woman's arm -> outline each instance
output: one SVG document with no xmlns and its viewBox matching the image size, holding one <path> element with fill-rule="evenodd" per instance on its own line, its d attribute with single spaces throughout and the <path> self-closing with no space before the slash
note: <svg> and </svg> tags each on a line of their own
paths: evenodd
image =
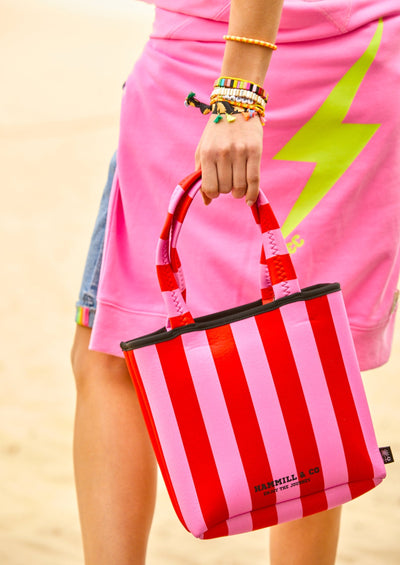
<svg viewBox="0 0 400 565">
<path fill-rule="evenodd" d="M 256 200 L 259 188 L 260 166 L 263 136 L 261 123 L 258 117 L 247 121 L 239 114 L 234 122 L 228 123 L 225 119 L 214 124 L 215 115 L 211 116 L 206 126 L 196 151 L 196 168 L 201 167 L 203 176 L 203 197 L 206 203 L 224 193 L 232 192 L 233 196 L 239 198 L 245 196 L 249 206 Z M 277 33 L 283 4 L 283 0 L 232 0 L 229 21 L 229 34 L 237 36 L 263 40 L 274 43 Z M 264 82 L 273 51 L 266 47 L 227 40 L 220 75 L 244 79 L 262 85 Z"/>
</svg>

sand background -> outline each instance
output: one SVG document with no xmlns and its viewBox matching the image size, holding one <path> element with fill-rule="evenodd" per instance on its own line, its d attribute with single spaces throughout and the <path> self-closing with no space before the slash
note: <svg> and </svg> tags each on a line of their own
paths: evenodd
<svg viewBox="0 0 400 565">
<path fill-rule="evenodd" d="M 1 214 L 0 341 L 1 345 L 0 442 L 0 565 L 78 565 L 83 563 L 75 498 L 71 452 L 74 403 L 74 385 L 69 363 L 69 350 L 74 327 L 74 306 L 89 238 L 110 159 L 117 142 L 121 87 L 150 30 L 153 8 L 125 0 L 0 0 L 0 150 Z M 395 464 L 387 467 L 389 478 L 377 489 L 345 508 L 338 560 L 339 564 L 392 565 L 400 564 L 400 466 Z M 258 532 L 229 539 L 203 542 L 190 537 L 176 519 L 161 481 L 158 504 L 148 555 L 148 564 L 267 564 L 267 532 Z M 399 324 L 391 363 L 364 378 L 380 445 L 391 444 L 399 458 L 400 389 L 398 382 L 400 369 Z"/>
</svg>

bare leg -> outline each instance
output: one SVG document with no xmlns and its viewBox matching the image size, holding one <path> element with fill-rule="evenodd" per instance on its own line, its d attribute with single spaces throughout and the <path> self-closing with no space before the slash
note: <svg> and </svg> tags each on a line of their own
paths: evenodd
<svg viewBox="0 0 400 565">
<path fill-rule="evenodd" d="M 270 545 L 271 565 L 334 565 L 335 561 L 340 526 L 341 506 L 334 509 L 291 522 L 285 523 L 271 528 L 270 535 Z"/>
<path fill-rule="evenodd" d="M 77 396 L 74 444 L 75 477 L 86 565 L 144 565 L 148 537 L 154 510 L 157 472 L 155 460 L 134 389 L 123 359 L 88 350 L 91 329 L 77 326 L 72 353 L 72 363 L 77 385 Z"/>
</svg>

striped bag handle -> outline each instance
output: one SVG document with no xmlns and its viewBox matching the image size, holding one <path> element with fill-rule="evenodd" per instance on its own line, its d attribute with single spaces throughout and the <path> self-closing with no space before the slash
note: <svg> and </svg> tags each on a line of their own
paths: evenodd
<svg viewBox="0 0 400 565">
<path fill-rule="evenodd" d="M 171 237 L 169 249 L 170 253 L 171 265 L 179 288 L 183 296 L 186 301 L 186 287 L 182 268 L 177 249 L 177 243 L 183 221 L 191 202 L 193 198 L 188 193 L 192 187 L 192 183 L 198 181 L 201 175 L 200 170 L 182 180 L 179 186 L 186 192 L 186 198 L 180 199 L 178 203 L 167 220 L 171 219 Z M 274 293 L 272 288 L 268 269 L 266 266 L 266 259 L 263 247 L 262 248 L 260 263 L 260 287 L 262 290 L 262 299 L 263 303 L 271 302 L 274 298 Z M 195 189 L 196 193 L 198 188 Z"/>
<path fill-rule="evenodd" d="M 201 186 L 201 171 L 196 171 L 181 181 L 173 191 L 168 208 L 168 214 L 157 246 L 156 259 L 157 274 L 160 287 L 166 307 L 170 329 L 194 323 L 194 319 L 186 304 L 186 292 L 184 278 L 181 264 L 177 250 L 177 243 L 183 222 L 191 203 Z M 252 207 L 253 216 L 261 231 L 262 237 L 262 250 L 260 262 L 260 278 L 262 302 L 265 303 L 300 292 L 300 286 L 278 222 L 264 193 L 260 190 L 257 201 Z"/>
</svg>

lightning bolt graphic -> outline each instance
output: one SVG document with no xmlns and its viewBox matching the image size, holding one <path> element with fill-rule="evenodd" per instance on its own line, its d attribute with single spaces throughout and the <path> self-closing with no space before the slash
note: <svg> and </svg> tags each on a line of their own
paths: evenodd
<svg viewBox="0 0 400 565">
<path fill-rule="evenodd" d="M 374 59 L 379 47 L 383 30 L 383 20 L 380 19 L 373 37 L 365 52 L 347 72 L 337 84 L 321 106 L 311 118 L 273 158 L 280 160 L 310 162 L 315 163 L 315 167 L 307 183 L 290 212 L 282 227 L 283 234 L 286 238 L 312 210 L 328 192 L 361 152 L 380 126 L 380 124 L 361 124 L 343 123 L 363 79 Z"/>
</svg>

